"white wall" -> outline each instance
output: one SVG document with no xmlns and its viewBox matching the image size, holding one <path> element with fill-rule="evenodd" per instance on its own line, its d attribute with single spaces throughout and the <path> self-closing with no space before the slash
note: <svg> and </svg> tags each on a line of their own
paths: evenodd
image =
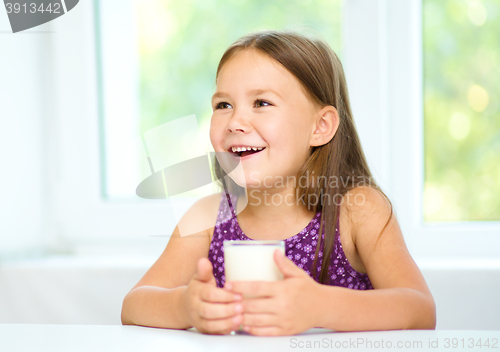
<svg viewBox="0 0 500 352">
<path fill-rule="evenodd" d="M 122 257 L 83 257 L 55 258 L 5 263 L 0 266 L 0 323 L 86 324 L 120 324 L 121 305 L 124 296 L 139 280 L 156 258 L 144 256 L 133 259 Z M 467 270 L 458 264 L 453 268 L 433 264 L 434 268 L 426 268 L 422 265 L 422 271 L 435 299 L 437 308 L 437 329 L 456 330 L 500 330 L 500 306 L 497 302 L 500 289 L 500 269 L 485 269 L 471 266 Z M 163 248 L 159 245 L 157 249 L 159 253 Z"/>
<path fill-rule="evenodd" d="M 41 54 L 50 43 L 46 34 L 28 34 L 15 36 L 7 32 L 10 28 L 6 12 L 1 9 L 0 14 L 0 182 L 1 187 L 0 200 L 0 256 L 8 252 L 11 256 L 22 251 L 34 251 L 41 243 L 41 234 L 44 223 L 45 178 L 44 173 L 44 151 L 45 145 L 43 137 L 44 123 L 49 102 L 43 88 L 50 83 L 45 71 L 51 68 L 46 56 Z"/>
<path fill-rule="evenodd" d="M 500 304 L 498 304 L 498 293 L 500 289 L 500 269 L 497 264 L 496 267 L 484 267 L 468 263 L 447 263 L 443 264 L 421 265 L 421 269 L 436 302 L 437 316 L 437 329 L 466 330 L 500 330 Z"/>
<path fill-rule="evenodd" d="M 126 294 L 137 282 L 142 276 L 148 266 L 152 265 L 154 261 L 142 260 L 127 260 L 99 258 L 64 258 L 64 257 L 5 263 L 0 267 L 0 323 L 74 324 L 121 324 L 120 317 L 122 300 Z"/>
</svg>

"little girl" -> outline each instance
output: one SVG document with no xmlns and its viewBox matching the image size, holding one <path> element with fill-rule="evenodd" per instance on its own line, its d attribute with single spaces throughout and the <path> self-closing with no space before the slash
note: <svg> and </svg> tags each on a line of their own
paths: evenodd
<svg viewBox="0 0 500 352">
<path fill-rule="evenodd" d="M 353 121 L 343 69 L 338 58 L 326 43 L 289 32 L 268 31 L 251 34 L 241 38 L 227 49 L 218 65 L 210 131 L 211 142 L 216 153 L 239 161 L 241 173 L 230 173 L 220 157 L 215 160 L 216 175 L 224 187 L 223 192 L 199 200 L 185 215 L 185 219 L 213 216 L 213 227 L 188 236 L 181 234 L 177 225 L 162 255 L 123 300 L 122 323 L 180 329 L 194 327 L 203 333 L 226 334 L 241 327 L 252 335 L 292 335 L 317 326 L 339 331 L 405 329 L 434 329 L 436 320 L 434 301 L 421 273 L 409 254 L 390 202 L 371 176 Z M 223 240 L 285 240 L 286 257 L 276 250 L 274 259 L 285 279 L 273 282 L 226 282 L 224 274 Z"/>
</svg>

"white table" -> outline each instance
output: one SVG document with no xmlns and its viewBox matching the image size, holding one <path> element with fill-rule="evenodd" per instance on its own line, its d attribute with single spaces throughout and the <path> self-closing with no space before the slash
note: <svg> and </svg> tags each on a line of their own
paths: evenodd
<svg viewBox="0 0 500 352">
<path fill-rule="evenodd" d="M 269 337 L 257 337 L 249 335 L 231 335 L 219 336 L 202 334 L 194 330 L 176 330 L 114 325 L 72 325 L 0 324 L 0 352 L 30 352 L 45 351 L 49 352 L 104 351 L 136 352 L 149 351 L 215 351 L 220 352 L 229 351 L 233 352 L 240 351 L 310 351 L 314 350 L 331 351 L 365 351 L 369 350 L 436 351 L 500 351 L 500 331 L 418 330 L 367 332 L 334 332 L 323 329 L 313 329 L 297 336 Z M 480 338 L 483 345 L 489 339 L 490 348 L 475 346 Z M 454 337 L 459 345 L 452 349 Z M 474 347 L 467 346 L 474 340 Z M 496 338 L 496 348 L 492 347 Z M 462 339 L 464 339 L 464 346 L 462 349 Z"/>
</svg>

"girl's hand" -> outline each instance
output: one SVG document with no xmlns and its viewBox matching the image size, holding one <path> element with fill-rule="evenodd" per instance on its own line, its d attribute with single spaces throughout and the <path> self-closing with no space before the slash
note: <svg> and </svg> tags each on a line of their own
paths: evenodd
<svg viewBox="0 0 500 352">
<path fill-rule="evenodd" d="M 250 282 L 226 282 L 225 289 L 248 296 L 257 296 L 243 299 L 243 329 L 253 335 L 293 335 L 315 327 L 316 315 L 316 310 L 321 310 L 317 297 L 321 285 L 312 279 L 305 271 L 298 267 L 289 259 L 276 250 L 274 254 L 275 261 L 284 277 L 283 281 L 267 282 L 262 281 Z"/>
<path fill-rule="evenodd" d="M 216 334 L 226 334 L 238 329 L 243 319 L 242 314 L 242 295 L 227 291 L 221 288 L 217 288 L 210 261 L 206 258 L 200 258 L 197 264 L 197 272 L 190 281 L 183 296 L 182 303 L 190 325 L 194 327 L 199 331 L 203 333 Z"/>
</svg>

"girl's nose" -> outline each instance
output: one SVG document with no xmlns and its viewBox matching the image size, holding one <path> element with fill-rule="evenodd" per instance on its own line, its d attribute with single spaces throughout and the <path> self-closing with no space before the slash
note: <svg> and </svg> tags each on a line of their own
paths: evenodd
<svg viewBox="0 0 500 352">
<path fill-rule="evenodd" d="M 244 112 L 240 110 L 239 112 L 235 109 L 228 122 L 226 127 L 226 131 L 229 132 L 241 132 L 246 133 L 250 132 L 251 128 L 251 127 L 247 120 Z"/>
</svg>

